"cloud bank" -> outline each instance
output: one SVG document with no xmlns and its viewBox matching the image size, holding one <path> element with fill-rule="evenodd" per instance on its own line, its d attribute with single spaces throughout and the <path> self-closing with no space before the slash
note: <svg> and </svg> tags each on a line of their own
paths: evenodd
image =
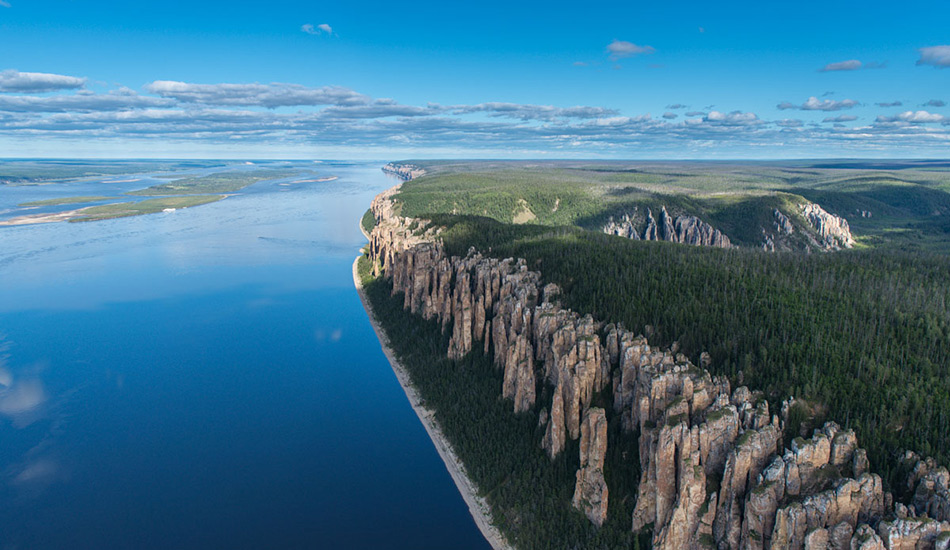
<svg viewBox="0 0 950 550">
<path fill-rule="evenodd" d="M 4 70 L 0 109 L 0 140 L 48 145 L 50 140 L 79 141 L 85 144 L 122 143 L 172 144 L 231 147 L 242 143 L 253 149 L 347 148 L 353 150 L 408 148 L 415 150 L 452 149 L 463 151 L 496 151 L 532 155 L 617 156 L 669 154 L 680 158 L 706 156 L 732 151 L 778 150 L 832 151 L 847 157 L 850 151 L 904 151 L 945 150 L 950 143 L 950 121 L 943 115 L 928 110 L 869 114 L 870 124 L 861 124 L 859 116 L 844 114 L 822 118 L 818 114 L 863 107 L 854 99 L 835 100 L 812 97 L 801 103 L 782 102 L 777 109 L 801 111 L 801 118 L 775 118 L 743 108 L 687 111 L 685 104 L 671 103 L 656 116 L 646 113 L 625 113 L 609 106 L 582 105 L 562 106 L 493 101 L 469 104 L 404 104 L 389 98 L 374 98 L 353 89 L 337 86 L 308 86 L 291 83 L 200 83 L 154 79 L 140 92 L 123 86 L 104 91 L 86 89 L 86 78 Z"/>
</svg>

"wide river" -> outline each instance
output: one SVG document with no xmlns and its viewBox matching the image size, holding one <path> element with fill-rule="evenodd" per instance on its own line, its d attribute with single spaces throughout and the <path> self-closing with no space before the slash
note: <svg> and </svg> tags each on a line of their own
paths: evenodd
<svg viewBox="0 0 950 550">
<path fill-rule="evenodd" d="M 244 548 L 409 549 L 488 548 L 384 357 L 352 282 L 351 265 L 364 241 L 357 222 L 376 193 L 397 183 L 373 164 L 327 162 L 310 168 L 338 180 L 284 185 L 264 181 L 220 202 L 184 210 L 107 221 L 0 227 L 0 549 L 137 549 Z M 21 202 L 63 196 L 111 194 L 147 186 L 122 176 L 76 183 L 0 188 L 0 220 Z"/>
</svg>

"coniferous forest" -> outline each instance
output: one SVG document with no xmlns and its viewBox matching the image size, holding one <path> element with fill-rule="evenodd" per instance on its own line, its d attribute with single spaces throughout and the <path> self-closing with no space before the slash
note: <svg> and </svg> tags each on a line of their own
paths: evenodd
<svg viewBox="0 0 950 550">
<path fill-rule="evenodd" d="M 665 348 L 675 344 L 691 361 L 754 391 L 762 391 L 776 412 L 785 400 L 796 397 L 786 428 L 786 442 L 830 420 L 854 430 L 872 465 L 898 500 L 909 498 L 899 484 L 901 455 L 908 449 L 950 464 L 950 262 L 942 229 L 950 196 L 935 182 L 911 190 L 929 198 L 921 217 L 910 220 L 912 204 L 876 184 L 831 194 L 804 186 L 797 191 L 843 209 L 869 204 L 890 215 L 854 224 L 867 232 L 852 250 L 769 252 L 747 245 L 726 249 L 630 239 L 604 234 L 589 224 L 607 219 L 596 198 L 610 193 L 584 191 L 561 175 L 557 185 L 543 190 L 543 174 L 479 175 L 471 188 L 465 184 L 473 176 L 435 166 L 437 175 L 404 185 L 404 213 L 430 221 L 450 255 L 465 256 L 472 248 L 489 257 L 525 259 L 529 268 L 541 272 L 542 282 L 560 285 L 562 305 L 605 323 L 616 323 L 648 337 L 652 345 Z M 551 404 L 551 390 L 538 383 L 539 400 L 530 414 L 516 415 L 500 396 L 502 375 L 478 349 L 457 362 L 445 359 L 449 336 L 438 325 L 402 311 L 403 296 L 390 297 L 391 285 L 384 278 L 367 281 L 367 291 L 393 347 L 493 509 L 498 527 L 520 548 L 549 548 L 553 541 L 566 548 L 649 548 L 650 532 L 630 533 L 630 521 L 639 477 L 636 434 L 622 434 L 616 418 L 611 418 L 605 474 L 611 496 L 607 522 L 599 531 L 569 505 L 577 463 L 576 440 L 553 462 L 543 453 L 537 412 Z M 772 223 L 772 197 L 787 198 L 775 189 L 736 203 L 746 218 L 727 221 L 728 210 L 693 211 L 728 229 L 751 223 Z M 653 194 L 667 205 L 703 201 L 679 191 L 677 201 Z M 607 390 L 596 398 L 597 405 L 611 411 L 611 396 Z M 538 218 L 525 221 L 528 211 L 539 212 Z M 580 208 L 569 202 L 581 195 Z"/>
</svg>

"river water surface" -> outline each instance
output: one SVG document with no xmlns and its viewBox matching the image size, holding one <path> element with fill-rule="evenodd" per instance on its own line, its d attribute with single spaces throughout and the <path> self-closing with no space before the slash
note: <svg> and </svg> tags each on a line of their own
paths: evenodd
<svg viewBox="0 0 950 550">
<path fill-rule="evenodd" d="M 376 193 L 397 183 L 372 164 L 326 163 L 307 168 L 339 180 L 281 185 L 291 180 L 258 183 L 223 201 L 186 210 L 98 222 L 0 227 L 0 549 L 381 548 L 405 549 L 488 548 L 389 367 L 352 284 L 351 264 L 364 240 L 356 224 Z M 113 178 L 49 185 L 0 188 L 0 219 L 13 217 L 20 202 L 64 196 L 112 194 L 150 185 Z"/>
</svg>

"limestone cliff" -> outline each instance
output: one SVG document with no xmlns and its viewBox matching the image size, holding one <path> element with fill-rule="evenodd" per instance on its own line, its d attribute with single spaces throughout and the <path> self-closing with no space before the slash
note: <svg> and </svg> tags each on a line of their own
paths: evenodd
<svg viewBox="0 0 950 550">
<path fill-rule="evenodd" d="M 552 458 L 565 451 L 567 440 L 581 440 L 572 505 L 598 526 L 606 520 L 609 497 L 604 475 L 608 418 L 617 419 L 627 437 L 639 437 L 640 485 L 630 526 L 634 531 L 653 525 L 653 546 L 662 549 L 861 549 L 946 548 L 950 541 L 950 475 L 945 468 L 910 453 L 906 455 L 906 493 L 912 496 L 908 507 L 894 501 L 878 475 L 868 471 L 868 461 L 853 432 L 829 422 L 805 439 L 783 440 L 786 404 L 777 415 L 763 396 L 744 387 L 732 389 L 728 380 L 697 366 L 676 351 L 653 348 L 645 337 L 616 324 L 604 324 L 560 306 L 557 285 L 542 285 L 541 274 L 528 268 L 524 260 L 489 258 L 472 249 L 463 257 L 447 255 L 434 228 L 426 221 L 399 217 L 393 189 L 378 196 L 371 207 L 377 221 L 367 249 L 376 273 L 392 279 L 394 293 L 404 293 L 404 307 L 428 319 L 437 319 L 450 337 L 446 356 L 457 359 L 475 350 L 490 357 L 503 374 L 500 392 L 516 413 L 538 415 L 545 431 L 540 444 Z M 613 395 L 613 411 L 591 406 L 600 391 Z M 676 230 L 676 223 L 661 213 L 661 222 L 652 230 L 659 236 Z M 538 402 L 545 386 L 550 390 L 550 403 Z"/>
<path fill-rule="evenodd" d="M 409 181 L 415 178 L 420 177 L 426 173 L 425 170 L 417 166 L 411 164 L 389 163 L 382 168 L 382 171 L 395 176 L 405 181 Z"/>
<path fill-rule="evenodd" d="M 732 246 L 728 236 L 695 216 L 680 215 L 675 218 L 669 215 L 665 207 L 661 207 L 659 221 L 655 219 L 651 210 L 647 209 L 643 230 L 638 229 L 638 220 L 635 212 L 633 216 L 626 214 L 617 222 L 612 217 L 603 228 L 604 233 L 621 236 L 636 240 L 659 240 L 701 246 L 710 246 L 724 248 L 728 248 Z"/>
<path fill-rule="evenodd" d="M 802 214 L 806 220 L 814 229 L 821 239 L 820 244 L 826 249 L 852 248 L 854 242 L 848 222 L 844 218 L 829 213 L 816 203 L 801 205 Z"/>
<path fill-rule="evenodd" d="M 592 408 L 587 412 L 581 425 L 580 454 L 580 468 L 576 474 L 576 484 L 572 503 L 574 507 L 584 512 L 593 523 L 599 526 L 607 519 L 608 490 L 603 471 L 607 445 L 607 421 L 604 409 Z"/>
</svg>

